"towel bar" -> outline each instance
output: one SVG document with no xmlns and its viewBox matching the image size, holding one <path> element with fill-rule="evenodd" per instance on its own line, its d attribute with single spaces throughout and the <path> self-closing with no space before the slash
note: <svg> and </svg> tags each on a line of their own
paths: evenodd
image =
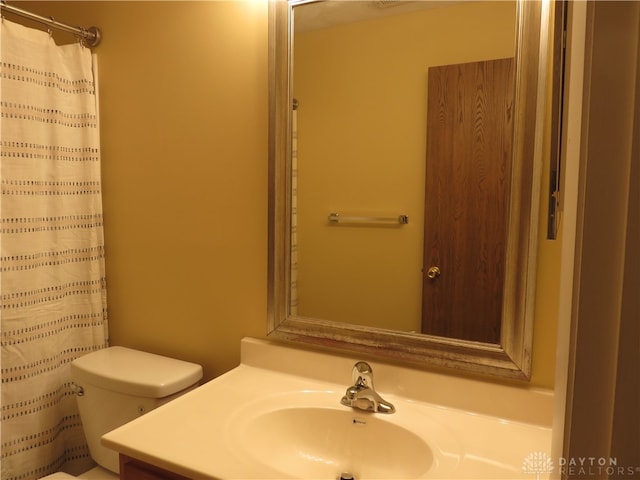
<svg viewBox="0 0 640 480">
<path fill-rule="evenodd" d="M 362 216 L 342 216 L 337 213 L 330 213 L 328 217 L 329 222 L 334 223 L 397 223 L 403 225 L 409 223 L 409 216 L 402 214 L 396 217 L 384 217 Z"/>
</svg>

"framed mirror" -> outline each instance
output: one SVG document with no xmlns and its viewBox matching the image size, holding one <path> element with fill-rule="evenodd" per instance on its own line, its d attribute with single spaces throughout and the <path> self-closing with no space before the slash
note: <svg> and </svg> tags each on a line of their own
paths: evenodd
<svg viewBox="0 0 640 480">
<path fill-rule="evenodd" d="M 421 365 L 432 365 L 523 380 L 530 378 L 537 233 L 545 112 L 549 10 L 548 2 L 420 1 L 320 1 L 275 0 L 270 3 L 269 266 L 269 337 Z"/>
</svg>

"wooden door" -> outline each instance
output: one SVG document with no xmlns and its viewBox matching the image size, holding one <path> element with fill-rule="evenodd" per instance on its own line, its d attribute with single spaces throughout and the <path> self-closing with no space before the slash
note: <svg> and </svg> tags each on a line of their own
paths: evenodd
<svg viewBox="0 0 640 480">
<path fill-rule="evenodd" d="M 512 58 L 429 68 L 428 76 L 428 107 L 423 285 L 422 330 L 426 334 L 499 344 L 502 309 L 512 150 L 514 91 L 514 62 Z"/>
</svg>

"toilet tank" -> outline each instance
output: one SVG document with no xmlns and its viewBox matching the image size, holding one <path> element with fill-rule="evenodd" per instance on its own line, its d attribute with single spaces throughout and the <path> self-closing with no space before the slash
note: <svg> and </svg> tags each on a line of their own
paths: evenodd
<svg viewBox="0 0 640 480">
<path fill-rule="evenodd" d="M 71 363 L 71 377 L 78 390 L 77 397 L 79 409 L 84 431 L 92 458 L 101 466 L 114 472 L 119 473 L 119 460 L 116 452 L 102 446 L 100 442 L 102 435 L 181 395 L 198 386 L 199 381 L 202 377 L 202 367 L 196 364 L 136 350 L 115 346 L 96 351 L 78 358 Z"/>
</svg>

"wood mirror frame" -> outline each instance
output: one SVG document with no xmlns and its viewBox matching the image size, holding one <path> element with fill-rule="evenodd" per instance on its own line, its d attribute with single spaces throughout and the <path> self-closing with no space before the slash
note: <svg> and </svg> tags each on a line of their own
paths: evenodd
<svg viewBox="0 0 640 480">
<path fill-rule="evenodd" d="M 519 0 L 517 6 L 515 89 L 515 110 L 513 140 L 513 164 L 509 213 L 504 295 L 500 344 L 493 344 L 426 335 L 289 315 L 290 275 L 290 187 L 292 79 L 290 65 L 292 41 L 292 7 L 302 1 L 269 0 L 269 122 L 268 335 L 273 338 L 417 365 L 430 365 L 527 381 L 531 373 L 531 359 L 540 185 L 542 166 L 542 140 L 545 123 L 545 109 L 549 30 L 549 1 Z"/>
</svg>

